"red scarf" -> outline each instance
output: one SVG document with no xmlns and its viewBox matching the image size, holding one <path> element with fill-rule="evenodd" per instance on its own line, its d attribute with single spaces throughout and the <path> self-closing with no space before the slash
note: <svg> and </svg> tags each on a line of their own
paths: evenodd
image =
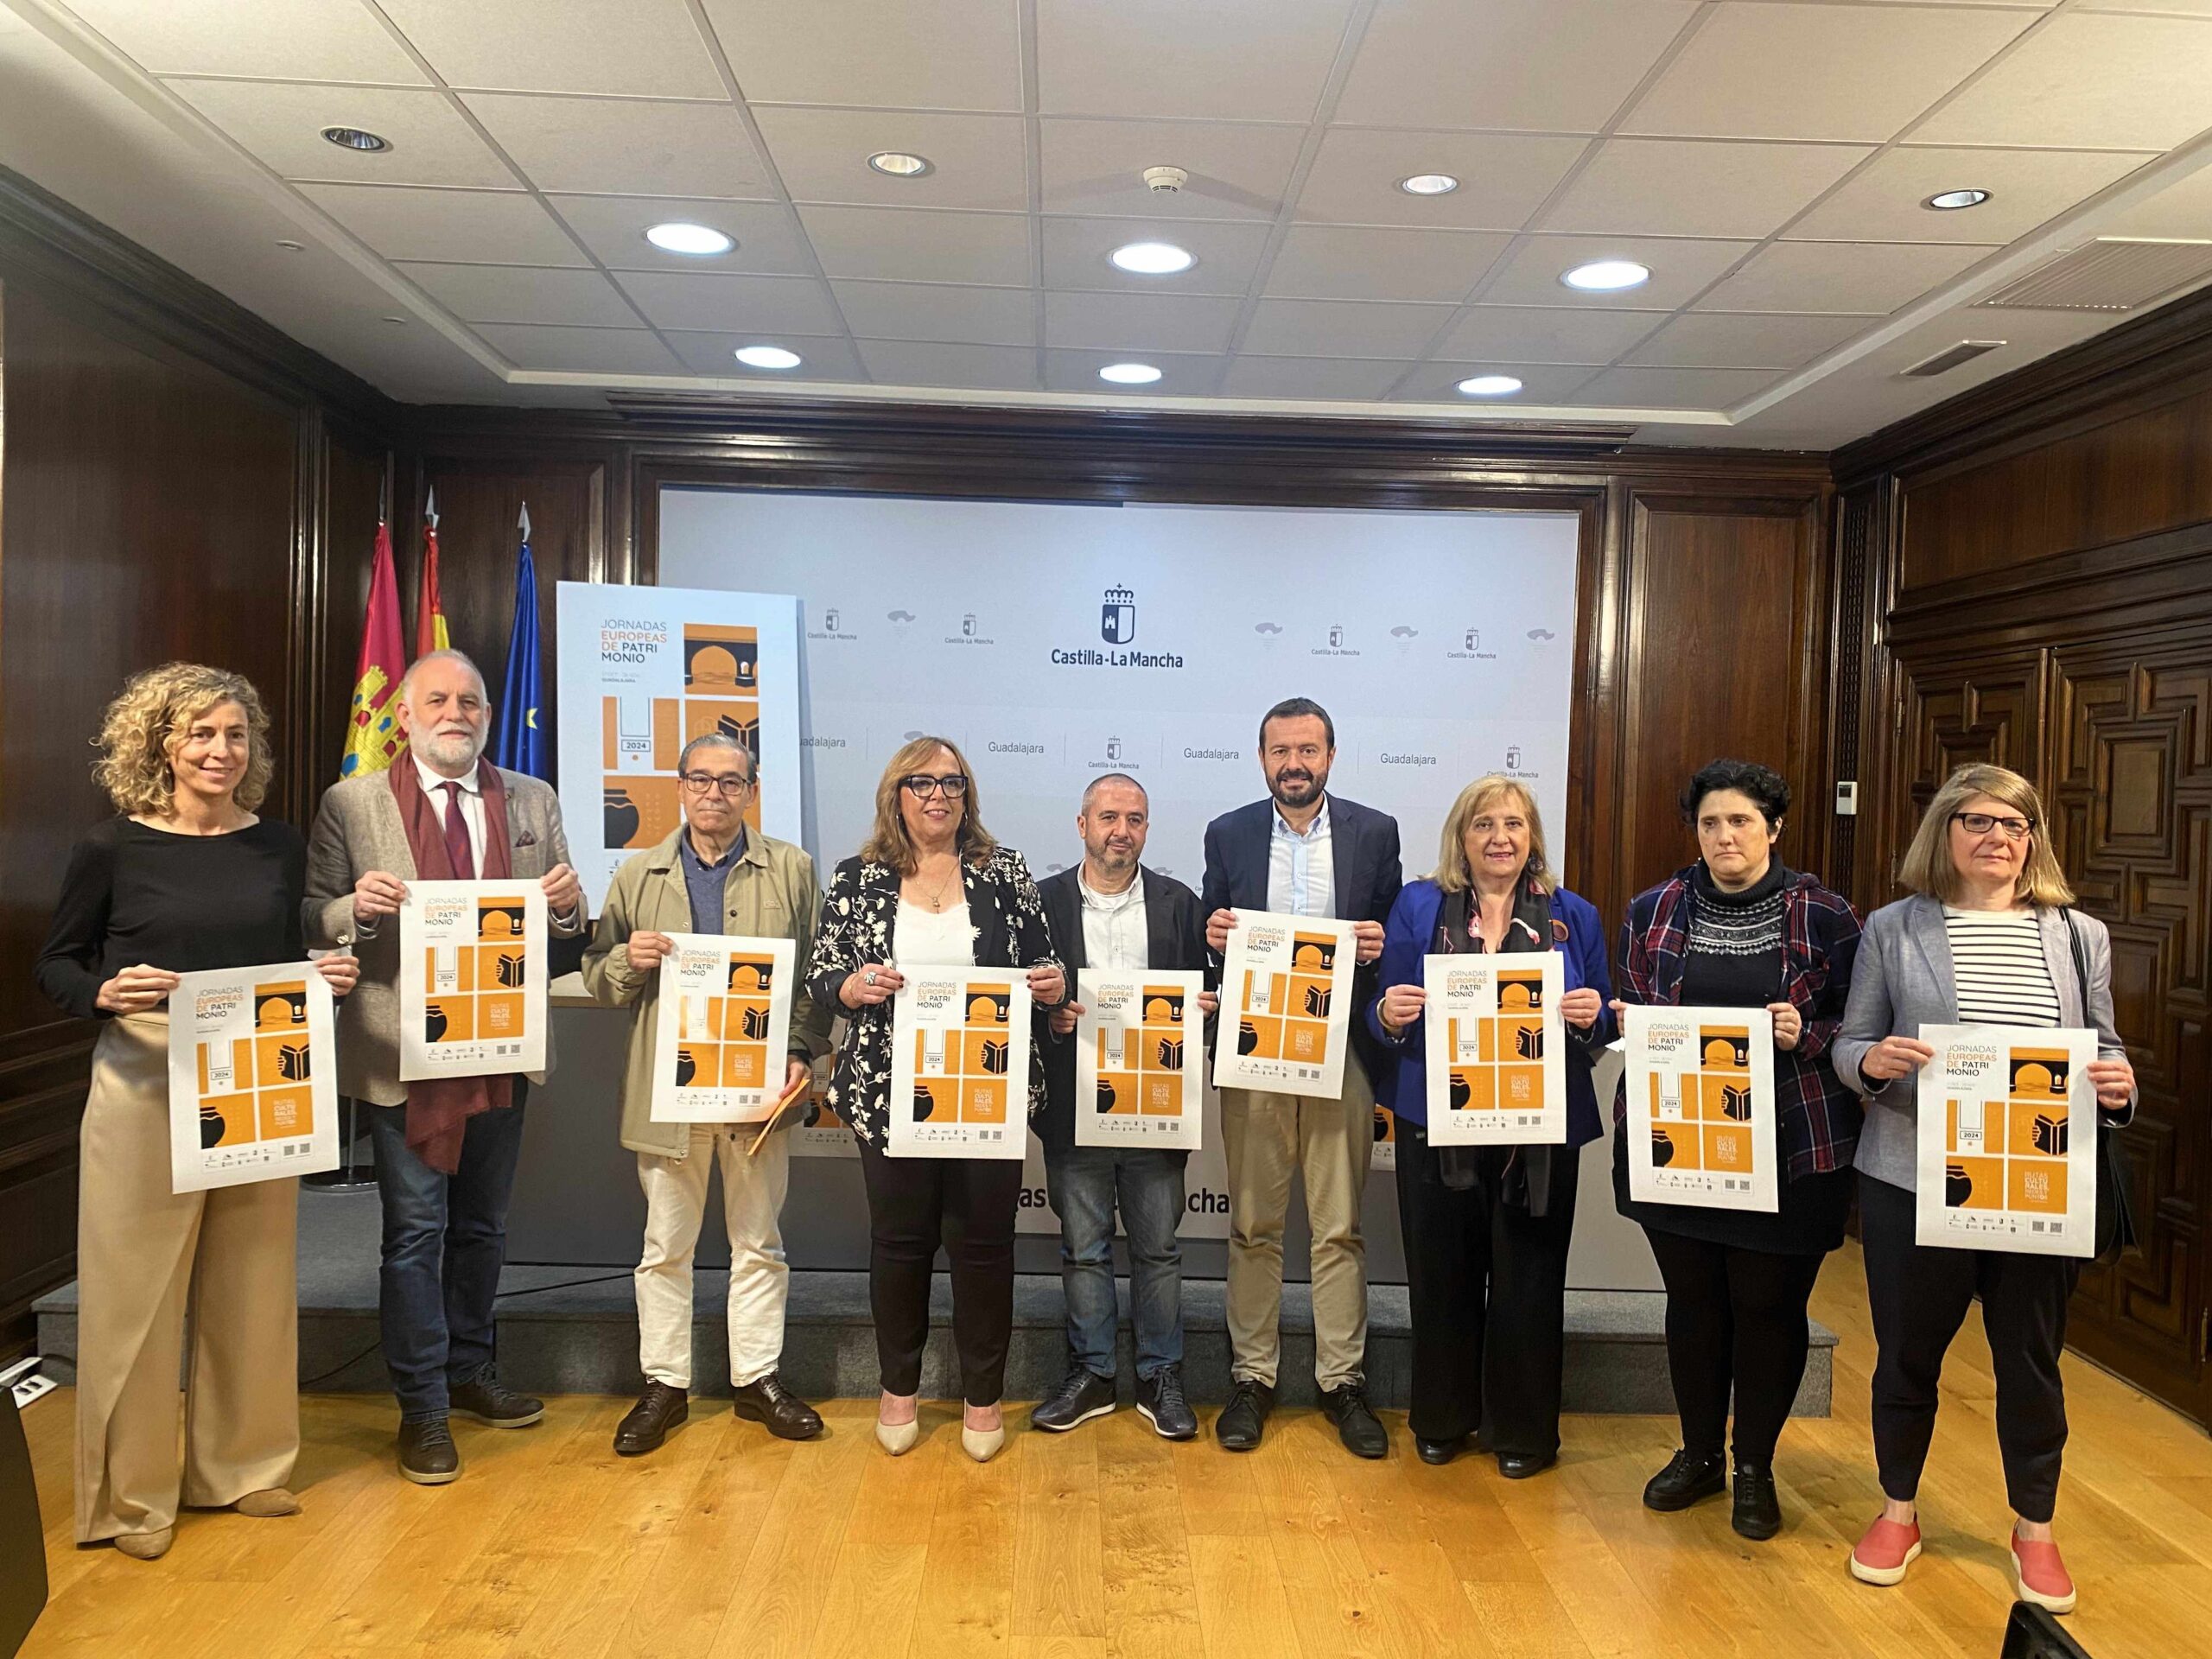
<svg viewBox="0 0 2212 1659">
<path fill-rule="evenodd" d="M 407 1084 L 406 1143 L 429 1167 L 449 1175 L 457 1172 L 467 1119 L 483 1111 L 509 1108 L 512 1103 L 512 1077 L 496 1075 L 413 1081 Z M 455 880 L 436 805 L 423 788 L 412 755 L 404 755 L 386 770 L 419 880 Z M 505 785 L 497 767 L 480 762 L 477 772 L 485 820 L 483 868 L 477 874 L 480 880 L 507 880 L 512 875 Z M 461 810 L 461 801 L 453 799 L 448 810 Z"/>
</svg>

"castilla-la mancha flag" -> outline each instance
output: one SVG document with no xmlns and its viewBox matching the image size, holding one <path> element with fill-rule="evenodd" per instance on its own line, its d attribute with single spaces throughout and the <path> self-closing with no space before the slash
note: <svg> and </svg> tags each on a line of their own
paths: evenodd
<svg viewBox="0 0 2212 1659">
<path fill-rule="evenodd" d="M 404 748 L 406 739 L 397 722 L 395 694 L 405 666 L 394 562 L 388 526 L 380 521 L 377 529 L 367 608 L 340 770 L 343 778 L 375 773 L 387 768 Z"/>
<path fill-rule="evenodd" d="M 442 609 L 439 577 L 438 520 L 433 490 L 428 497 L 424 524 L 424 543 L 416 616 L 416 658 L 419 658 L 433 651 L 449 649 L 451 644 L 447 618 Z"/>
</svg>

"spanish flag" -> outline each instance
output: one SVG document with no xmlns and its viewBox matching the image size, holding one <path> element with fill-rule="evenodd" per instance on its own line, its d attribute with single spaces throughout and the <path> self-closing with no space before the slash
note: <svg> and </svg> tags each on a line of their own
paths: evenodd
<svg viewBox="0 0 2212 1659">
<path fill-rule="evenodd" d="M 393 556 L 388 526 L 380 520 L 376 534 L 366 618 L 359 656 L 346 745 L 340 765 L 341 778 L 371 774 L 386 769 L 404 749 L 406 737 L 397 724 L 394 695 L 405 666 Z"/>
<path fill-rule="evenodd" d="M 438 522 L 433 490 L 429 495 L 426 509 L 421 580 L 417 607 L 415 656 L 418 659 L 434 650 L 450 649 L 450 637 L 446 616 L 442 610 L 439 581 Z"/>
</svg>

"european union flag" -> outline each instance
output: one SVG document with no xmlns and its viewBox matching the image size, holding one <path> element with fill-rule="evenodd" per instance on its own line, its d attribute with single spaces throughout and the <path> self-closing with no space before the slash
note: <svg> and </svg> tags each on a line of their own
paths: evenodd
<svg viewBox="0 0 2212 1659">
<path fill-rule="evenodd" d="M 498 725 L 493 759 L 498 766 L 548 779 L 550 769 L 544 733 L 540 725 L 540 645 L 537 589 L 529 540 L 530 526 L 525 505 L 521 515 L 516 603 L 497 715 Z"/>
</svg>

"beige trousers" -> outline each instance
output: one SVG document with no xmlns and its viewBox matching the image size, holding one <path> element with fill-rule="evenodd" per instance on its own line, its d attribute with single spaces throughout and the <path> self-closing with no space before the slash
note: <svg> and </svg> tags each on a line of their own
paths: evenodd
<svg viewBox="0 0 2212 1659">
<path fill-rule="evenodd" d="M 1230 1205 L 1227 1274 L 1227 1314 L 1234 1376 L 1274 1386 L 1278 1381 L 1284 1230 L 1294 1174 L 1301 1174 L 1311 1236 L 1310 1267 L 1316 1344 L 1316 1382 L 1332 1390 L 1361 1376 L 1368 1325 L 1362 1209 L 1373 1147 L 1374 1098 L 1369 1080 L 1356 1055 L 1347 1055 L 1340 1097 L 1331 1100 L 1235 1089 L 1220 1091 L 1221 1115 Z"/>
<path fill-rule="evenodd" d="M 729 1363 L 732 1383 L 741 1388 L 778 1369 L 784 1340 L 789 1271 L 780 1235 L 779 1217 L 789 1184 L 789 1132 L 772 1133 L 756 1156 L 747 1156 L 758 1125 L 690 1125 L 689 1156 L 678 1160 L 639 1154 L 639 1180 L 648 1203 L 641 1260 L 634 1276 L 640 1333 L 640 1368 L 647 1377 L 688 1390 L 692 1380 L 694 1254 L 704 1217 L 709 1179 L 720 1159 L 724 1216 L 732 1255 L 727 1309 Z"/>
<path fill-rule="evenodd" d="M 76 1535 L 80 1543 L 171 1527 L 180 1506 L 224 1507 L 251 1491 L 289 1484 L 298 1452 L 296 1178 L 180 1195 L 171 1193 L 166 1014 L 114 1019 L 99 1038 L 80 1138 Z M 178 1385 L 188 1324 L 191 1341 L 184 1382 L 184 1465 L 178 1470 Z"/>
</svg>

